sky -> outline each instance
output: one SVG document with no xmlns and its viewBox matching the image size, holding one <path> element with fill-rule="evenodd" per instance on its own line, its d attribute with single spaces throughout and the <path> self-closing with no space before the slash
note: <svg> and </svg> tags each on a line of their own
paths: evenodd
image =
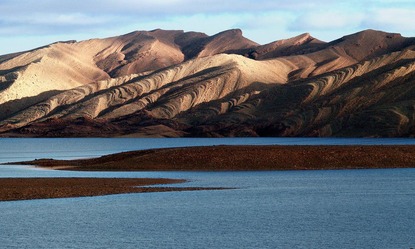
<svg viewBox="0 0 415 249">
<path fill-rule="evenodd" d="M 373 29 L 402 34 L 407 37 L 415 37 L 415 0 L 280 0 L 0 0 L 0 55 L 32 49 L 58 41 L 71 40 L 85 40 L 93 38 L 102 38 L 120 35 L 138 30 L 152 30 L 158 28 L 172 30 L 197 31 L 212 35 L 225 30 L 239 28 L 243 31 L 244 36 L 260 44 L 264 44 L 277 40 L 293 37 L 303 33 L 309 33 L 314 37 L 324 41 L 331 41 L 346 35 L 367 29 Z"/>
</svg>

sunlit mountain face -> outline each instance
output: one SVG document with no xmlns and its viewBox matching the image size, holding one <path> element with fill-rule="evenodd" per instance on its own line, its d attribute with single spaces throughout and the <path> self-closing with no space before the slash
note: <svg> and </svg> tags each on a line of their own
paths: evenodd
<svg viewBox="0 0 415 249">
<path fill-rule="evenodd" d="M 367 30 L 326 43 L 306 34 L 261 45 L 244 37 L 241 30 L 228 30 L 212 36 L 197 32 L 155 30 L 135 32 L 120 36 L 101 39 L 59 42 L 29 51 L 0 56 L 0 136 L 46 137 L 88 137 L 92 136 L 171 137 L 196 136 L 200 137 L 271 136 L 409 137 L 415 135 L 415 39 L 402 37 L 398 34 Z"/>
</svg>

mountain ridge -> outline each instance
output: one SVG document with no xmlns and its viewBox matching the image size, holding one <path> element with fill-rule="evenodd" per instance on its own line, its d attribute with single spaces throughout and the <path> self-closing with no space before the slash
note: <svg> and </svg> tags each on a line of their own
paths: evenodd
<svg viewBox="0 0 415 249">
<path fill-rule="evenodd" d="M 298 36 L 261 45 L 244 37 L 240 29 L 228 30 L 209 37 L 205 33 L 158 29 L 150 31 L 136 31 L 125 35 L 77 42 L 73 41 L 59 42 L 25 52 L 0 56 L 0 136 L 31 136 L 50 137 L 69 136 L 160 136 L 164 137 L 197 136 L 335 136 L 383 137 L 413 136 L 415 120 L 411 109 L 415 104 L 415 93 L 412 89 L 415 55 L 415 39 L 403 37 L 399 34 L 368 30 L 345 36 L 331 42 L 323 42 L 306 33 Z"/>
</svg>

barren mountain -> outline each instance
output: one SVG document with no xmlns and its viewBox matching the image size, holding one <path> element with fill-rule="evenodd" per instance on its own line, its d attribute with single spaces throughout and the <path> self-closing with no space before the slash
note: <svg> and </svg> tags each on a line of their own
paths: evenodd
<svg viewBox="0 0 415 249">
<path fill-rule="evenodd" d="M 415 39 L 395 34 L 369 30 L 346 36 L 332 42 L 326 43 L 306 34 L 264 45 L 260 45 L 245 38 L 240 30 L 230 30 L 211 36 L 202 33 L 177 31 L 154 30 L 134 32 L 123 36 L 77 42 L 60 42 L 26 52 L 0 56 L 0 133 L 5 136 L 236 136 L 413 136 L 415 120 Z"/>
</svg>

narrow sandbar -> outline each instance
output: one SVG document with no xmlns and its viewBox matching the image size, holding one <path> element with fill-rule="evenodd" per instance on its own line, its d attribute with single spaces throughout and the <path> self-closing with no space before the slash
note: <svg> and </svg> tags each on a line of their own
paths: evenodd
<svg viewBox="0 0 415 249">
<path fill-rule="evenodd" d="M 186 180 L 176 179 L 162 179 L 140 178 L 0 178 L 0 201 L 8 201 L 25 200 L 38 199 L 61 198 L 79 197 L 98 196 L 116 194 L 135 193 L 156 192 L 179 191 L 186 191 L 210 189 L 215 189 L 213 188 L 179 187 L 169 187 L 153 186 L 151 185 L 183 183 Z"/>
<path fill-rule="evenodd" d="M 10 163 L 13 164 L 28 164 L 52 169 L 86 171 L 231 171 L 254 170 L 295 170 L 350 169 L 410 168 L 415 167 L 415 146 L 382 146 L 215 146 L 157 149 L 127 152 L 103 156 L 98 158 L 75 160 L 64 160 L 42 159 L 26 162 Z M 220 188 L 184 188 L 136 187 L 147 185 L 183 182 L 185 180 L 161 179 L 110 179 L 88 178 L 46 178 L 42 179 L 0 179 L 0 200 L 12 200 L 90 196 L 127 193 L 216 189 Z"/>
<path fill-rule="evenodd" d="M 359 169 L 382 168 L 410 168 L 415 167 L 415 146 L 385 146 L 378 146 L 213 146 L 157 149 L 127 152 L 104 156 L 97 158 L 78 160 L 60 160 L 44 159 L 27 162 L 21 162 L 16 164 L 29 164 L 58 169 L 73 170 L 104 171 L 218 171 L 249 170 L 306 170 L 329 169 Z"/>
</svg>

